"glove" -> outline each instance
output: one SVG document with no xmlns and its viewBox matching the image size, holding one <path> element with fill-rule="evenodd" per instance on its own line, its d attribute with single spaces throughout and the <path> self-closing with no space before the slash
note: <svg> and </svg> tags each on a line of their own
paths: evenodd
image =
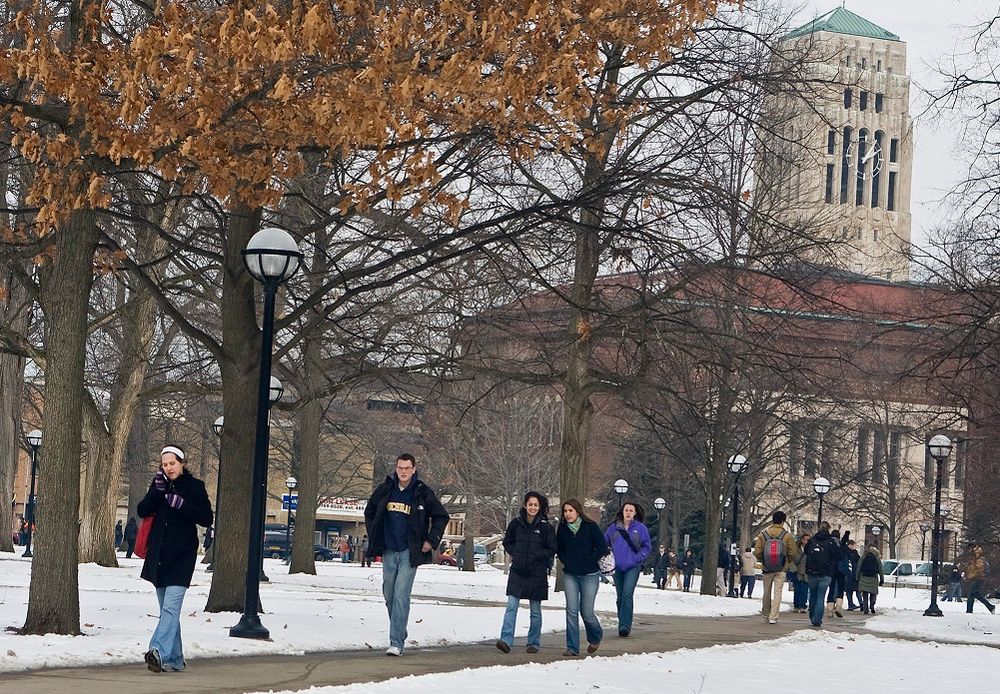
<svg viewBox="0 0 1000 694">
<path fill-rule="evenodd" d="M 184 501 L 182 497 L 178 494 L 172 492 L 165 495 L 165 498 L 168 504 L 171 508 L 178 509 L 183 505 Z"/>
<path fill-rule="evenodd" d="M 167 480 L 165 475 L 162 469 L 158 470 L 154 477 L 153 483 L 157 490 L 161 492 L 165 491 L 167 487 Z"/>
</svg>

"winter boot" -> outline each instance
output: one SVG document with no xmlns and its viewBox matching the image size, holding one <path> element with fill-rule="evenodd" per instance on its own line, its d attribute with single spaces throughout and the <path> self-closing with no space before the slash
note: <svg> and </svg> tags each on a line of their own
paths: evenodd
<svg viewBox="0 0 1000 694">
<path fill-rule="evenodd" d="M 833 617 L 834 611 L 834 603 L 829 602 L 825 604 L 825 617 Z"/>
<path fill-rule="evenodd" d="M 837 598 L 835 602 L 834 609 L 835 616 L 843 618 L 844 614 L 842 610 L 843 606 L 843 598 Z"/>
</svg>

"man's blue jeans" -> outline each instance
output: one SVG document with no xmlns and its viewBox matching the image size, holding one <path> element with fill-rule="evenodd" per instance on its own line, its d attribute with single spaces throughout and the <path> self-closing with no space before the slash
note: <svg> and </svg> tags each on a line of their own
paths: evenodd
<svg viewBox="0 0 1000 694">
<path fill-rule="evenodd" d="M 640 573 L 640 566 L 635 566 L 625 571 L 615 570 L 614 575 L 614 583 L 616 590 L 617 598 L 616 602 L 618 619 L 618 628 L 620 633 L 627 633 L 631 631 L 633 619 L 634 599 L 634 594 Z"/>
<path fill-rule="evenodd" d="M 824 598 L 831 582 L 831 576 L 807 575 L 807 581 L 809 588 L 809 613 L 811 623 L 815 626 L 821 626 L 824 614 L 825 606 Z"/>
<path fill-rule="evenodd" d="M 599 621 L 594 611 L 596 596 L 600 582 L 600 574 L 575 575 L 566 573 L 564 577 L 564 586 L 566 605 L 566 638 L 567 650 L 579 654 L 580 650 L 579 633 L 579 617 L 583 617 L 588 644 L 599 644 L 603 638 L 603 631 Z"/>
<path fill-rule="evenodd" d="M 179 620 L 182 604 L 187 588 L 183 586 L 168 586 L 163 588 L 157 588 L 156 593 L 160 608 L 160 617 L 149 644 L 149 650 L 154 650 L 158 652 L 163 669 L 180 671 L 186 667 L 183 655 L 181 633 Z"/>
<path fill-rule="evenodd" d="M 808 605 L 809 587 L 808 582 L 804 579 L 799 580 L 797 576 L 796 577 L 793 590 L 793 606 L 797 609 L 806 609 Z"/>
<path fill-rule="evenodd" d="M 995 608 L 985 597 L 982 592 L 983 579 L 978 579 L 969 582 L 967 597 L 967 613 L 972 613 L 975 601 L 978 600 L 984 604 L 992 614 Z"/>
<path fill-rule="evenodd" d="M 527 646 L 533 646 L 540 649 L 540 642 L 542 619 L 541 600 L 529 600 L 529 612 L 530 616 Z M 510 647 L 513 643 L 517 612 L 519 604 L 519 599 L 509 595 L 502 626 L 500 638 Z"/>
<path fill-rule="evenodd" d="M 386 550 L 383 555 L 383 594 L 388 612 L 390 623 L 389 637 L 390 645 L 396 647 L 402 652 L 407 638 L 407 625 L 410 606 L 410 597 L 417 567 L 411 566 L 408 550 L 398 551 Z"/>
</svg>

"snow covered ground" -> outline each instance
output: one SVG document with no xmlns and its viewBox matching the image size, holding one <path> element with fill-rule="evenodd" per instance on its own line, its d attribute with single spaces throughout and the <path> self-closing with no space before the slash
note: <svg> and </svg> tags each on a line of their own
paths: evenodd
<svg viewBox="0 0 1000 694">
<path fill-rule="evenodd" d="M 554 691 L 641 691 L 722 692 L 739 678 L 741 694 L 772 693 L 774 681 L 786 681 L 789 663 L 806 665 L 820 654 L 851 665 L 847 669 L 852 684 L 876 675 L 880 694 L 912 691 L 917 679 L 922 690 L 958 691 L 961 686 L 981 685 L 984 677 L 1000 668 L 1000 649 L 951 645 L 944 642 L 1000 645 L 1000 620 L 979 607 L 974 615 L 966 615 L 964 603 L 940 603 L 946 617 L 936 619 L 921 616 L 930 596 L 927 590 L 884 588 L 879 597 L 880 615 L 868 620 L 868 627 L 879 635 L 862 636 L 805 630 L 779 640 L 747 645 L 501 668 L 495 667 L 364 685 L 366 693 L 435 691 L 443 685 L 469 692 L 494 692 L 524 683 Z M 186 658 L 266 654 L 288 654 L 369 647 L 382 650 L 387 644 L 387 621 L 381 595 L 381 569 L 334 562 L 317 564 L 318 576 L 290 575 L 280 562 L 265 560 L 271 583 L 262 585 L 263 624 L 271 630 L 272 641 L 260 642 L 229 638 L 227 629 L 240 618 L 236 613 L 207 614 L 203 611 L 211 578 L 200 563 L 186 600 L 182 623 Z M 121 560 L 120 569 L 80 566 L 82 637 L 22 636 L 0 631 L 0 672 L 40 668 L 139 662 L 158 617 L 153 588 L 139 578 L 141 560 Z M 468 574 L 448 567 L 422 567 L 417 574 L 409 632 L 414 647 L 483 641 L 498 636 L 507 576 L 492 567 Z M 642 577 L 636 597 L 636 613 L 710 617 L 752 615 L 759 609 L 760 584 L 756 590 L 757 600 L 740 600 L 653 589 L 648 577 Z M 0 628 L 22 626 L 27 609 L 30 562 L 9 554 L 0 554 Z M 544 629 L 550 633 L 562 629 L 563 595 L 553 592 L 544 615 Z M 842 678 L 818 679 L 810 694 L 842 693 Z M 598 610 L 614 612 L 614 588 L 606 585 L 598 591 Z M 890 635 L 925 638 L 939 643 L 904 642 Z M 519 621 L 519 638 L 527 632 L 526 612 Z M 326 688 L 332 692 L 362 691 L 357 688 Z M 753 668 L 754 677 L 738 676 Z M 791 594 L 786 591 L 784 598 L 790 608 Z"/>
</svg>

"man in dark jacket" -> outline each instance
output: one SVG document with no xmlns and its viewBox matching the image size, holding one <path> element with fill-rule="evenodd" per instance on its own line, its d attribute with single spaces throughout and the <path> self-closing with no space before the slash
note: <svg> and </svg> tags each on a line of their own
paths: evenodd
<svg viewBox="0 0 1000 694">
<path fill-rule="evenodd" d="M 820 529 L 810 540 L 805 549 L 806 577 L 809 588 L 809 611 L 811 624 L 816 627 L 821 627 L 825 608 L 825 597 L 835 571 L 839 571 L 839 563 L 843 556 L 839 541 L 831 536 L 829 523 L 825 521 L 820 524 Z"/>
<path fill-rule="evenodd" d="M 115 549 L 117 550 L 122 545 L 123 541 L 123 530 L 122 521 L 119 519 L 115 525 L 114 534 Z"/>
<path fill-rule="evenodd" d="M 390 645 L 385 654 L 396 656 L 402 655 L 406 639 L 411 590 L 417 567 L 433 561 L 433 550 L 440 542 L 450 517 L 430 488 L 417 477 L 414 456 L 405 452 L 397 457 L 395 472 L 375 489 L 365 509 L 365 518 L 371 553 L 382 556 L 383 570 L 383 593 L 390 619 Z"/>
<path fill-rule="evenodd" d="M 138 526 L 134 517 L 130 517 L 124 529 L 124 541 L 126 545 L 126 558 L 131 558 L 134 551 L 136 541 L 138 532 Z"/>
</svg>

